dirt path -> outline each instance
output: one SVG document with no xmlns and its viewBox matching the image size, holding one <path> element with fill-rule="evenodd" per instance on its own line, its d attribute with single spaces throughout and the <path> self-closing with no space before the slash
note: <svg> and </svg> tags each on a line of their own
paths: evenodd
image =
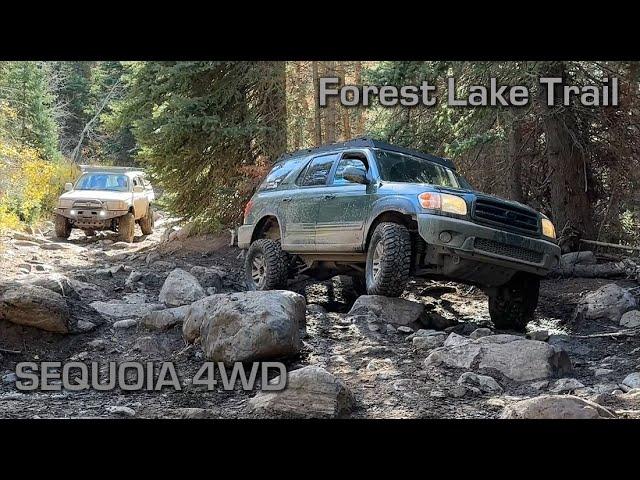
<svg viewBox="0 0 640 480">
<path fill-rule="evenodd" d="M 246 403 L 256 392 L 234 391 L 208 391 L 189 383 L 203 362 L 202 350 L 185 344 L 179 327 L 167 332 L 150 332 L 140 327 L 116 328 L 98 313 L 88 308 L 82 319 L 97 325 L 89 332 L 64 335 L 49 333 L 0 321 L 0 418 L 42 418 L 113 417 L 133 414 L 137 417 L 154 418 L 198 416 L 229 418 L 252 417 Z M 351 417 L 388 418 L 489 418 L 498 417 L 506 404 L 551 390 L 553 382 L 505 383 L 501 394 L 470 395 L 455 387 L 461 371 L 424 369 L 425 352 L 419 351 L 406 339 L 407 333 L 370 330 L 343 320 L 355 297 L 347 282 L 337 277 L 330 281 L 299 286 L 308 303 L 321 305 L 327 312 L 307 312 L 307 331 L 301 356 L 287 362 L 289 370 L 310 364 L 323 366 L 344 381 L 356 396 L 357 406 Z M 76 231 L 68 241 L 55 241 L 45 232 L 46 243 L 8 236 L 0 238 L 0 269 L 6 282 L 28 276 L 59 274 L 96 286 L 87 293 L 92 300 L 128 302 L 132 305 L 156 303 L 164 278 L 177 267 L 189 270 L 195 266 L 215 267 L 224 273 L 221 292 L 241 291 L 242 251 L 227 245 L 227 237 L 204 236 L 161 241 L 170 222 L 159 219 L 155 233 L 130 245 L 118 243 L 110 234 L 89 238 Z M 601 280 L 558 279 L 543 281 L 537 319 L 530 326 L 530 332 L 549 331 L 549 343 L 567 349 L 575 367 L 573 377 L 585 385 L 573 393 L 611 405 L 621 416 L 639 418 L 638 411 L 621 408 L 612 394 L 626 375 L 640 369 L 640 336 L 578 338 L 574 336 L 617 331 L 610 325 L 590 323 L 572 331 L 565 325 L 582 295 L 610 282 Z M 88 362 L 173 361 L 185 387 L 181 391 L 141 392 L 64 391 L 23 393 L 16 390 L 11 375 L 19 361 L 78 361 Z M 403 296 L 426 304 L 429 311 L 458 324 L 448 330 L 467 334 L 479 327 L 491 327 L 484 294 L 475 289 L 452 283 L 413 281 Z M 638 286 L 633 282 L 619 281 L 622 287 Z M 126 282 L 137 271 L 136 282 Z"/>
</svg>

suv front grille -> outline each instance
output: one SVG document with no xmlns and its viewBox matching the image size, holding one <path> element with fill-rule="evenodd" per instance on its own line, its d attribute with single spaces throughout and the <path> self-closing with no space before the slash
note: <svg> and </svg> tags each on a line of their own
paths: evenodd
<svg viewBox="0 0 640 480">
<path fill-rule="evenodd" d="M 520 260 L 536 264 L 542 263 L 543 258 L 543 254 L 529 249 L 510 245 L 487 239 L 476 238 L 474 242 L 475 249 L 484 252 Z"/>
<path fill-rule="evenodd" d="M 73 204 L 73 208 L 78 208 L 97 209 L 101 209 L 103 205 L 101 201 L 97 200 L 83 200 L 79 201 L 75 201 Z"/>
<path fill-rule="evenodd" d="M 494 224 L 502 225 L 519 231 L 533 234 L 538 233 L 538 217 L 536 213 L 502 202 L 484 198 L 476 198 L 473 214 L 474 218 L 483 221 Z"/>
</svg>

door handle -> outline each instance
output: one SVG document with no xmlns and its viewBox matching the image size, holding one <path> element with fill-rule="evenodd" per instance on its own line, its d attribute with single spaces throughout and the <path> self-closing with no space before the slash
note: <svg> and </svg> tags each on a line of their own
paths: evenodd
<svg viewBox="0 0 640 480">
<path fill-rule="evenodd" d="M 288 202 L 292 200 L 292 197 L 284 197 L 283 199 L 282 197 L 282 202 Z"/>
<path fill-rule="evenodd" d="M 329 199 L 333 199 L 337 196 L 334 194 L 325 194 L 323 198 L 329 200 Z"/>
</svg>

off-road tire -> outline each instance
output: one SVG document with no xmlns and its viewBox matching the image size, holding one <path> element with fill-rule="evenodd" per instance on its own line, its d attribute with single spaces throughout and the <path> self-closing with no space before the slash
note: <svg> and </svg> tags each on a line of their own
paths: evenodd
<svg viewBox="0 0 640 480">
<path fill-rule="evenodd" d="M 289 263 L 288 255 L 282 249 L 279 241 L 268 239 L 260 239 L 253 242 L 249 248 L 245 260 L 245 282 L 248 290 L 270 290 L 284 288 L 287 282 Z M 253 274 L 254 260 L 261 256 L 264 261 L 263 280 L 258 284 L 254 281 Z"/>
<path fill-rule="evenodd" d="M 71 233 L 72 229 L 70 222 L 67 218 L 62 215 L 56 213 L 55 222 L 55 234 L 57 238 L 64 239 L 68 239 Z"/>
<path fill-rule="evenodd" d="M 390 297 L 397 297 L 401 295 L 407 284 L 410 276 L 411 256 L 411 238 L 408 230 L 404 225 L 388 222 L 383 222 L 376 226 L 369 243 L 366 262 L 366 290 L 369 295 L 382 295 Z M 382 248 L 382 253 L 379 259 L 379 270 L 378 275 L 374 277 L 374 259 L 379 244 Z"/>
<path fill-rule="evenodd" d="M 119 240 L 124 242 L 131 243 L 134 241 L 135 231 L 135 218 L 132 212 L 127 214 L 119 218 L 118 223 L 118 230 Z"/>
<path fill-rule="evenodd" d="M 154 225 L 154 219 L 153 212 L 149 204 L 146 214 L 139 220 L 139 224 L 141 228 L 142 233 L 145 235 L 150 235 L 153 233 Z"/>
<path fill-rule="evenodd" d="M 525 331 L 527 325 L 534 317 L 534 313 L 537 306 L 540 282 L 539 278 L 525 273 L 518 273 L 506 284 L 498 288 L 489 297 L 489 312 L 494 325 L 497 329 Z"/>
</svg>

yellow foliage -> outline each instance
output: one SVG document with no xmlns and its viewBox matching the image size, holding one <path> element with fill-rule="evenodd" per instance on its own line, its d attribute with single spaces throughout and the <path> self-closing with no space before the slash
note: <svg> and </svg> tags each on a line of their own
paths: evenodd
<svg viewBox="0 0 640 480">
<path fill-rule="evenodd" d="M 19 145 L 14 142 L 8 142 L 0 140 L 0 230 L 18 227 L 20 222 L 31 224 L 38 220 L 43 214 L 49 213 L 54 207 L 56 199 L 63 189 L 64 183 L 73 179 L 76 172 L 75 166 L 66 161 L 50 162 L 43 159 L 35 149 Z"/>
</svg>

